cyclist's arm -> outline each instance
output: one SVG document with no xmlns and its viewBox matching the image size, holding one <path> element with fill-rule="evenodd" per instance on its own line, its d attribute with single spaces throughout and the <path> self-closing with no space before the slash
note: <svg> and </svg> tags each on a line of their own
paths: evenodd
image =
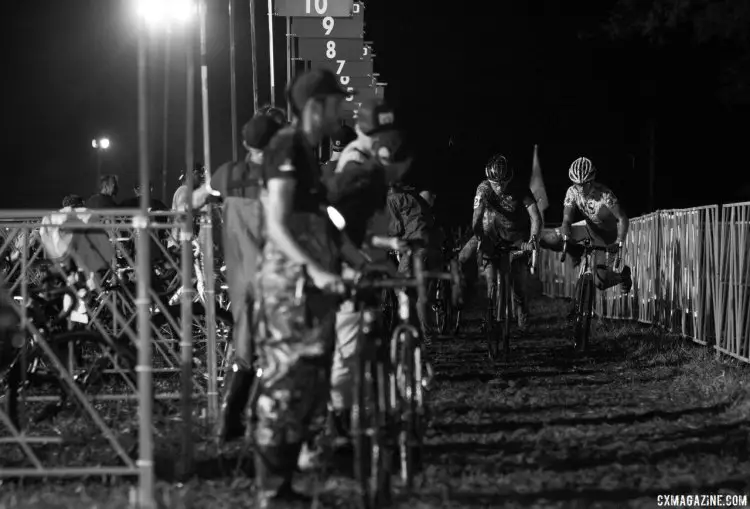
<svg viewBox="0 0 750 509">
<path fill-rule="evenodd" d="M 564 210 L 563 211 L 563 219 L 560 231 L 563 235 L 570 236 L 571 234 L 571 225 L 574 221 L 574 217 L 577 206 L 576 201 L 579 192 L 574 186 L 570 186 L 566 192 L 563 203 Z"/>
<path fill-rule="evenodd" d="M 560 230 L 563 235 L 571 236 L 571 225 L 574 221 L 574 216 L 576 208 L 572 205 L 564 205 L 562 224 Z"/>
<path fill-rule="evenodd" d="M 472 220 L 472 230 L 474 234 L 481 237 L 482 233 L 482 220 L 486 205 L 479 192 L 474 199 L 474 204 Z"/>
<path fill-rule="evenodd" d="M 529 214 L 531 221 L 530 235 L 532 239 L 533 238 L 539 239 L 540 234 L 542 227 L 542 219 L 537 205 L 535 202 L 527 206 L 527 210 Z"/>
<path fill-rule="evenodd" d="M 615 202 L 609 206 L 610 210 L 617 220 L 617 243 L 624 243 L 629 229 L 629 218 L 619 205 L 619 203 Z"/>
</svg>

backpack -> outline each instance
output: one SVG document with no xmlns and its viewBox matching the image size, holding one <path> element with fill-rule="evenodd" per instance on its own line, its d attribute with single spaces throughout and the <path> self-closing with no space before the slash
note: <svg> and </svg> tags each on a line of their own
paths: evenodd
<svg viewBox="0 0 750 509">
<path fill-rule="evenodd" d="M 262 173 L 260 167 L 255 168 L 245 161 L 234 162 L 224 176 L 224 188 L 226 192 L 222 206 L 223 218 L 223 238 L 224 254 L 226 259 L 231 257 L 236 260 L 259 260 L 265 241 L 263 208 L 261 200 L 261 194 L 263 187 Z"/>
</svg>

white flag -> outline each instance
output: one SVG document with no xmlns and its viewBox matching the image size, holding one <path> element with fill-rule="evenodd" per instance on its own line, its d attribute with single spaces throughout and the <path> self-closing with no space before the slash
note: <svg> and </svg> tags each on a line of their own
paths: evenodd
<svg viewBox="0 0 750 509">
<path fill-rule="evenodd" d="M 532 173 L 529 186 L 535 198 L 542 217 L 544 216 L 544 212 L 548 207 L 549 205 L 538 156 L 538 145 L 535 145 L 534 148 Z"/>
</svg>

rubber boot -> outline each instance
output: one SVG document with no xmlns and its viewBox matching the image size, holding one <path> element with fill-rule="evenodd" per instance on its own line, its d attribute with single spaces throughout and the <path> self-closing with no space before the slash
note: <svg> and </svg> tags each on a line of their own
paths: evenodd
<svg viewBox="0 0 750 509">
<path fill-rule="evenodd" d="M 251 389 L 253 385 L 255 374 L 253 370 L 246 366 L 244 362 L 237 360 L 232 365 L 226 377 L 226 390 L 222 401 L 219 434 L 220 443 L 223 444 L 244 436 L 245 432 L 245 426 L 243 421 L 244 411 L 247 405 Z"/>
</svg>

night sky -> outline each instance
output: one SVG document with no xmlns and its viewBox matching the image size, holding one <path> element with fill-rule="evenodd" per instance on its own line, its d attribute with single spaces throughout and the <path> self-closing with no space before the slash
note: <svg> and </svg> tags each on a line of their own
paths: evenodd
<svg viewBox="0 0 750 509">
<path fill-rule="evenodd" d="M 484 161 L 497 150 L 506 153 L 521 174 L 531 171 L 533 144 L 537 143 L 551 205 L 547 221 L 559 220 L 570 161 L 584 154 L 598 166 L 600 180 L 611 186 L 631 217 L 648 211 L 650 132 L 655 133 L 655 207 L 660 209 L 750 200 L 750 101 L 740 96 L 722 99 L 720 64 L 737 49 L 711 43 L 697 43 L 680 31 L 665 45 L 655 46 L 642 38 L 611 40 L 601 30 L 615 1 L 583 3 L 558 0 L 515 0 L 459 3 L 385 0 L 366 2 L 366 39 L 374 42 L 376 70 L 387 84 L 386 98 L 395 105 L 418 153 L 417 180 L 437 190 L 446 221 L 468 223 L 474 190 L 483 176 Z M 137 175 L 136 21 L 131 0 L 70 0 L 62 1 L 11 2 L 12 26 L 3 34 L 9 60 L 5 71 L 4 152 L 6 184 L 2 189 L 3 208 L 58 208 L 64 194 L 90 195 L 95 187 L 95 159 L 90 139 L 107 134 L 113 144 L 104 161 L 104 173 L 117 173 L 121 180 L 120 198 L 129 197 Z M 210 1 L 208 38 L 212 167 L 232 158 L 227 0 Z M 185 161 L 185 36 L 175 28 L 169 72 L 168 200 L 174 191 Z M 154 32 L 151 42 L 149 151 L 156 196 L 161 196 L 166 31 Z M 237 0 L 237 77 L 239 124 L 253 113 L 248 1 Z M 270 101 L 266 1 L 258 1 L 258 52 L 260 105 Z M 277 102 L 282 102 L 285 77 L 284 19 L 276 19 Z M 195 155 L 202 160 L 200 102 L 196 95 Z"/>
</svg>

